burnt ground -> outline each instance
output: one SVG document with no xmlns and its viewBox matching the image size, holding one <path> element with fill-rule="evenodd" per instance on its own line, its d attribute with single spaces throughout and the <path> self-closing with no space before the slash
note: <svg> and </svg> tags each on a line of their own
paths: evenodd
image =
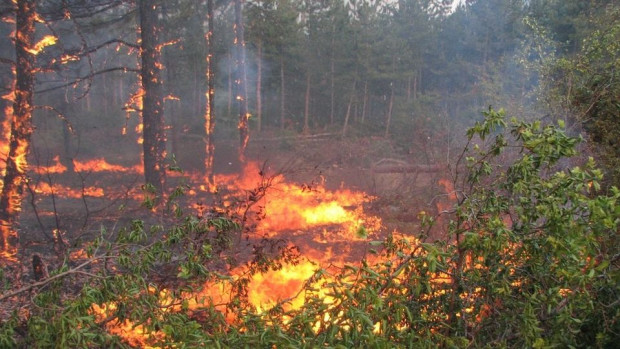
<svg viewBox="0 0 620 349">
<path fill-rule="evenodd" d="M 420 232 L 419 211 L 436 214 L 438 200 L 442 200 L 444 190 L 438 183 L 439 178 L 447 178 L 447 174 L 439 172 L 423 173 L 375 173 L 372 165 L 387 158 L 414 164 L 418 159 L 411 155 L 400 152 L 391 143 L 382 138 L 359 137 L 342 140 L 337 136 L 282 136 L 265 132 L 260 135 L 253 135 L 248 151 L 248 158 L 263 165 L 267 174 L 282 174 L 290 181 L 311 187 L 320 182 L 329 190 L 344 188 L 367 193 L 375 199 L 363 205 L 366 215 L 380 217 L 383 223 L 381 230 L 372 232 L 368 238 L 354 241 L 324 236 L 337 227 L 328 226 L 313 230 L 283 232 L 274 238 L 300 246 L 301 254 L 313 254 L 330 253 L 336 256 L 348 255 L 351 260 L 360 260 L 368 250 L 368 240 L 380 240 L 392 231 L 415 236 Z M 5 270 L 5 276 L 14 280 L 13 287 L 33 282 L 32 256 L 37 253 L 52 268 L 59 266 L 61 261 L 51 241 L 55 229 L 61 232 L 69 249 L 77 248 L 103 231 L 110 235 L 134 219 L 141 219 L 148 223 L 172 222 L 166 215 L 156 215 L 140 206 L 140 186 L 143 176 L 129 172 L 95 172 L 89 173 L 33 174 L 23 205 L 20 230 L 20 254 L 21 266 Z M 235 173 L 241 168 L 238 163 L 236 141 L 220 140 L 216 146 L 216 168 L 218 173 Z M 197 151 L 176 153 L 177 164 L 189 174 L 200 172 L 203 144 L 201 139 L 188 137 L 186 147 Z M 83 188 L 100 187 L 105 189 L 104 197 L 82 196 L 67 199 L 61 189 L 53 195 L 36 193 L 37 183 L 51 183 L 80 192 Z M 208 209 L 215 200 L 210 194 L 198 191 L 197 195 L 189 195 L 182 200 L 186 212 L 199 215 L 196 204 Z M 261 240 L 260 236 L 248 234 L 248 238 L 237 246 L 242 256 Z M 170 173 L 169 185 L 188 184 L 192 189 L 198 186 L 188 176 Z M 126 159 L 108 159 L 109 163 L 130 162 Z"/>
</svg>

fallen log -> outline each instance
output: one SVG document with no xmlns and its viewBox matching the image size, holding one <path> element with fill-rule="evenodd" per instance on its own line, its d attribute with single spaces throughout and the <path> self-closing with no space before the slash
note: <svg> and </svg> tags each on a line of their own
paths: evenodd
<svg viewBox="0 0 620 349">
<path fill-rule="evenodd" d="M 434 165 L 424 165 L 402 164 L 394 164 L 390 165 L 384 165 L 376 167 L 373 167 L 372 171 L 375 173 L 434 173 L 443 171 L 449 168 L 445 165 L 436 164 Z"/>
<path fill-rule="evenodd" d="M 433 173 L 443 171 L 449 167 L 447 165 L 439 164 L 427 165 L 415 164 L 411 164 L 406 162 L 402 160 L 389 158 L 385 158 L 376 162 L 372 167 L 373 173 Z"/>
</svg>

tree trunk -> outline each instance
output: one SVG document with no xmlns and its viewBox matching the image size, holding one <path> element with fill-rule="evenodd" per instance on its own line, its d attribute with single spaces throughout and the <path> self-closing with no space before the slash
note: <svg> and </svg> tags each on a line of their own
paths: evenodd
<svg viewBox="0 0 620 349">
<path fill-rule="evenodd" d="M 355 94 L 357 80 L 355 78 L 354 80 L 350 98 L 347 107 L 346 116 L 345 114 L 345 119 L 342 132 L 342 136 L 345 138 L 348 125 L 351 112 L 351 109 L 353 102 Z"/>
<path fill-rule="evenodd" d="M 259 38 L 257 45 L 257 70 L 256 93 L 256 106 L 257 128 L 258 132 L 261 132 L 262 126 L 262 91 L 261 87 L 262 83 L 262 40 Z"/>
<path fill-rule="evenodd" d="M 394 85 L 392 81 L 390 84 L 390 96 L 387 115 L 386 120 L 386 126 L 384 136 L 386 139 L 389 135 L 389 131 L 391 122 L 393 105 L 394 95 Z"/>
<path fill-rule="evenodd" d="M 368 81 L 366 80 L 364 84 L 364 90 L 363 103 L 362 110 L 361 121 L 362 125 L 364 123 L 367 110 L 368 106 L 369 95 L 368 94 Z"/>
<path fill-rule="evenodd" d="M 280 88 L 281 92 L 280 101 L 280 125 L 282 130 L 284 130 L 285 124 L 285 78 L 284 63 L 284 59 L 285 58 L 281 57 L 280 64 Z"/>
<path fill-rule="evenodd" d="M 332 27 L 331 50 L 330 61 L 330 125 L 334 125 L 335 107 L 335 24 L 333 24 Z M 344 129 L 343 132 L 344 134 Z"/>
<path fill-rule="evenodd" d="M 227 112 L 227 116 L 230 116 L 232 114 L 232 110 L 233 88 L 233 58 L 231 54 L 229 52 L 227 62 L 228 62 L 227 66 L 228 80 L 228 95 Z"/>
<path fill-rule="evenodd" d="M 409 102 L 410 102 L 411 98 L 412 84 L 412 78 L 410 75 L 407 80 L 407 97 L 406 101 Z"/>
<path fill-rule="evenodd" d="M 15 83 L 9 151 L 6 161 L 6 166 L 4 180 L 0 197 L 0 254 L 8 258 L 17 252 L 18 237 L 15 228 L 20 214 L 23 189 L 26 182 L 26 174 L 28 167 L 27 156 L 29 152 L 33 130 L 32 121 L 35 53 L 34 44 L 35 18 L 35 0 L 19 0 L 17 4 L 15 42 L 16 63 L 15 68 Z"/>
<path fill-rule="evenodd" d="M 75 171 L 73 160 L 74 151 L 72 144 L 72 133 L 69 126 L 68 122 L 62 124 L 63 136 L 63 145 L 64 151 L 60 158 L 60 162 L 66 167 L 69 173 L 74 173 Z M 72 115 L 74 113 L 75 107 L 74 101 L 67 101 L 64 108 L 65 112 L 65 120 L 68 115 Z"/>
<path fill-rule="evenodd" d="M 417 101 L 418 87 L 418 74 L 416 73 L 415 77 L 414 75 L 413 86 L 413 100 L 416 101 Z"/>
<path fill-rule="evenodd" d="M 216 188 L 216 184 L 214 180 L 214 155 L 215 147 L 213 137 L 215 126 L 215 106 L 214 102 L 215 92 L 215 85 L 213 67 L 213 35 L 214 31 L 213 14 L 213 0 L 208 0 L 207 5 L 207 9 L 208 31 L 205 36 L 207 49 L 206 66 L 207 91 L 206 96 L 205 121 L 206 142 L 205 149 L 206 150 L 205 169 L 206 177 L 210 192 L 214 192 Z"/>
<path fill-rule="evenodd" d="M 310 111 L 309 110 L 310 102 L 311 82 L 311 78 L 309 70 L 307 73 L 306 80 L 305 104 L 304 109 L 304 117 L 303 134 L 308 134 L 309 130 L 309 115 Z"/>
<path fill-rule="evenodd" d="M 234 4 L 235 20 L 234 29 L 235 33 L 236 61 L 236 76 L 235 80 L 236 94 L 236 99 L 238 103 L 239 120 L 238 124 L 240 144 L 239 145 L 239 159 L 241 163 L 245 163 L 245 154 L 249 138 L 249 128 L 248 121 L 249 117 L 247 99 L 246 63 L 246 59 L 244 35 L 243 8 L 243 0 L 235 0 Z"/>
<path fill-rule="evenodd" d="M 141 50 L 141 81 L 144 92 L 142 113 L 144 166 L 145 183 L 152 186 L 163 195 L 165 187 L 165 169 L 164 162 L 166 154 L 166 140 L 163 110 L 163 88 L 161 78 L 161 54 L 158 45 L 159 29 L 157 21 L 158 16 L 157 5 L 153 5 L 152 1 L 140 0 L 139 4 L 140 18 Z"/>
</svg>

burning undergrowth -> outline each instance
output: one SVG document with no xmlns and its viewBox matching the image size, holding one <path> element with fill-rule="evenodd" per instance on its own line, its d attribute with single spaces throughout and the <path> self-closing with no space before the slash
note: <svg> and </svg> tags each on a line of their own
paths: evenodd
<svg viewBox="0 0 620 349">
<path fill-rule="evenodd" d="M 594 195 L 600 174 L 591 160 L 581 168 L 562 169 L 554 166 L 559 158 L 572 151 L 574 143 L 560 131 L 512 121 L 516 158 L 507 169 L 487 162 L 509 145 L 501 135 L 478 155 L 478 162 L 472 156 L 466 181 L 474 188 L 464 196 L 447 182 L 445 200 L 460 200 L 456 205 L 440 207 L 446 212 L 447 241 L 426 242 L 405 234 L 386 231 L 381 221 L 364 210 L 371 198 L 354 190 L 328 190 L 319 182 L 299 186 L 252 163 L 240 176 L 220 176 L 216 204 L 197 204 L 211 194 L 182 185 L 158 205 L 149 194 L 144 197 L 158 219 L 135 219 L 121 229 L 102 230 L 76 254 L 68 247 L 62 267 L 42 276 L 41 281 L 1 294 L 1 303 L 21 296 L 24 306 L 3 323 L 0 339 L 11 345 L 94 347 L 246 347 L 250 346 L 301 347 L 480 347 L 492 343 L 504 347 L 535 347 L 553 343 L 571 344 L 613 341 L 608 328 L 617 328 L 617 275 L 604 243 L 613 243 L 620 220 L 617 189 L 610 196 Z M 500 113 L 489 112 L 490 121 L 473 129 L 469 139 L 476 135 L 484 140 Z M 440 221 L 422 211 L 417 217 L 424 229 L 419 239 Z"/>
<path fill-rule="evenodd" d="M 319 282 L 349 263 L 361 260 L 368 252 L 368 240 L 382 233 L 381 219 L 365 212 L 363 206 L 374 199 L 365 193 L 347 189 L 329 190 L 319 181 L 308 184 L 298 184 L 287 181 L 283 174 L 269 174 L 256 163 L 249 162 L 240 175 L 217 175 L 218 193 L 210 194 L 197 185 L 183 184 L 168 197 L 168 202 L 158 208 L 169 212 L 161 225 L 138 220 L 117 231 L 102 230 L 94 241 L 83 248 L 65 252 L 69 262 L 65 271 L 76 275 L 55 286 L 90 292 L 105 287 L 92 278 L 86 285 L 80 275 L 107 275 L 120 284 L 113 286 L 113 293 L 134 295 L 123 299 L 98 294 L 106 302 L 93 300 L 88 312 L 94 322 L 131 345 L 142 346 L 172 339 L 157 321 L 182 314 L 198 320 L 207 313 L 221 319 L 224 327 L 240 322 L 248 313 L 269 316 L 276 308 L 287 312 L 299 309 L 306 301 L 310 287 L 319 287 Z M 109 189 L 102 184 L 72 188 L 51 179 L 68 171 L 56 157 L 53 164 L 36 168 L 33 173 L 43 179 L 31 187 L 31 195 L 41 200 L 90 200 L 110 196 Z M 83 177 L 105 173 L 112 175 L 139 174 L 139 168 L 118 166 L 101 159 L 73 163 L 74 171 Z M 128 274 L 143 277 L 144 286 L 133 290 L 124 289 Z M 171 173 L 183 183 L 200 183 L 200 175 Z M 154 304 L 160 315 L 145 321 L 138 316 L 152 310 L 148 304 Z M 130 197 L 134 200 L 151 199 L 132 188 Z M 208 196 L 213 196 L 214 204 L 202 204 Z M 325 293 L 320 291 L 321 297 L 327 300 Z"/>
</svg>

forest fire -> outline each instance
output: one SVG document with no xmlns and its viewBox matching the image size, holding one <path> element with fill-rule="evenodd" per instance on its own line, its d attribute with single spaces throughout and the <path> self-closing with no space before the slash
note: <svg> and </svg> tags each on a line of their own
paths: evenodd
<svg viewBox="0 0 620 349">
<path fill-rule="evenodd" d="M 0 111 L 4 111 L 0 126 L 0 347 L 272 348 L 529 347 L 609 347 L 618 341 L 619 192 L 617 108 L 620 7 L 612 0 L 519 1 L 481 0 L 373 1 L 191 1 L 157 2 L 145 0 L 40 1 L 10 0 L 0 6 Z"/>
<path fill-rule="evenodd" d="M 221 191 L 228 192 L 230 196 L 248 195 L 249 202 L 255 205 L 253 214 L 249 215 L 256 225 L 254 236 L 258 239 L 261 235 L 273 238 L 290 238 L 292 234 L 302 234 L 308 238 L 295 240 L 302 254 L 302 260 L 292 264 L 283 264 L 281 268 L 260 273 L 252 273 L 245 267 L 239 267 L 229 271 L 231 280 L 225 279 L 202 286 L 202 292 L 183 294 L 185 307 L 192 311 L 198 310 L 209 304 L 221 304 L 215 307 L 227 315 L 226 305 L 231 301 L 227 295 L 231 294 L 231 281 L 250 276 L 247 286 L 247 300 L 259 314 L 268 312 L 276 305 L 287 311 L 302 308 L 306 298 L 304 290 L 320 268 L 339 268 L 346 263 L 355 263 L 360 254 L 354 254 L 356 247 L 349 247 L 348 252 L 334 254 L 330 244 L 336 242 L 361 243 L 365 245 L 368 236 L 379 232 L 382 228 L 380 219 L 364 212 L 363 205 L 374 199 L 363 192 L 341 189 L 335 191 L 327 190 L 322 182 L 311 186 L 291 183 L 282 175 L 267 177 L 256 162 L 249 162 L 240 175 L 217 175 L 216 180 Z M 163 333 L 147 331 L 144 326 L 125 320 L 108 319 L 116 308 L 115 304 L 93 305 L 92 311 L 100 321 L 104 321 L 109 332 L 118 335 L 131 345 L 146 347 L 154 340 L 162 338 Z M 168 305 L 172 302 L 165 289 L 159 293 L 158 301 L 164 311 L 178 311 L 180 307 Z M 320 296 L 326 305 L 332 303 L 327 288 L 323 290 L 321 284 L 316 284 L 314 294 Z M 331 277 L 323 271 L 320 283 L 326 283 Z M 115 166 L 98 166 L 91 168 L 115 170 Z M 320 251 L 308 242 L 321 245 Z M 228 322 L 237 320 L 227 314 Z M 321 321 L 335 321 L 327 316 Z M 258 195 L 256 186 L 263 189 Z M 192 178 L 201 178 L 198 174 Z M 108 164 L 103 161 L 97 163 Z"/>
<path fill-rule="evenodd" d="M 76 189 L 66 186 L 55 184 L 51 185 L 46 182 L 41 182 L 34 188 L 34 192 L 38 194 L 53 195 L 57 195 L 66 198 L 79 199 L 85 196 L 88 197 L 104 197 L 104 188 L 95 187 L 91 186 L 80 189 Z"/>
<path fill-rule="evenodd" d="M 245 167 L 241 176 L 233 175 L 216 175 L 216 182 L 230 191 L 235 192 L 242 190 L 249 192 L 249 202 L 256 201 L 261 208 L 258 219 L 258 233 L 274 236 L 284 231 L 301 230 L 324 226 L 339 226 L 339 228 L 331 229 L 334 234 L 328 239 L 343 240 L 363 240 L 372 232 L 378 231 L 381 226 L 381 220 L 377 217 L 365 214 L 362 205 L 371 201 L 372 197 L 363 192 L 358 192 L 342 188 L 335 191 L 327 190 L 322 182 L 309 185 L 301 185 L 288 182 L 282 174 L 267 178 L 256 162 L 249 162 Z M 253 191 L 257 184 L 268 187 L 265 193 Z"/>
</svg>

